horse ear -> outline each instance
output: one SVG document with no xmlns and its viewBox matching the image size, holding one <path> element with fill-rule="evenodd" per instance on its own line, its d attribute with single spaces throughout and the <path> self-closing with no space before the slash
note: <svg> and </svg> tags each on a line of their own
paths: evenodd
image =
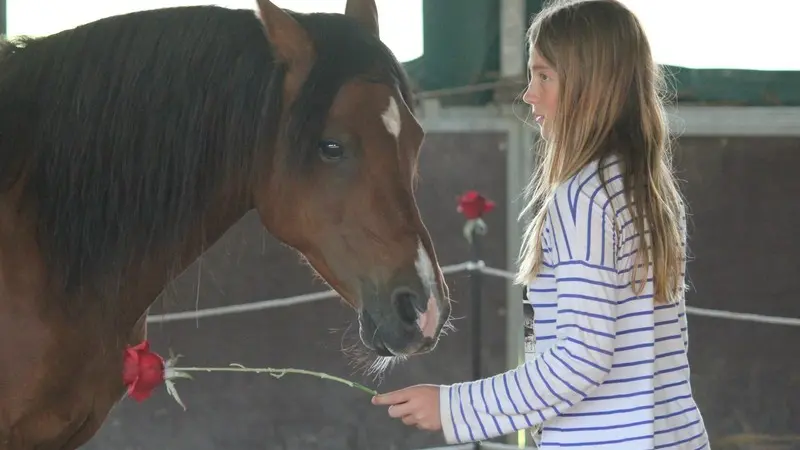
<svg viewBox="0 0 800 450">
<path fill-rule="evenodd" d="M 364 26 L 369 31 L 377 37 L 379 37 L 379 25 L 377 8 L 374 0 L 347 0 L 345 12 L 345 15 L 354 18 Z"/>
<path fill-rule="evenodd" d="M 277 6 L 269 0 L 257 0 L 259 11 L 259 16 L 265 28 L 266 35 L 278 57 L 289 65 L 289 69 L 293 71 L 305 72 L 311 67 L 315 54 L 312 41 L 307 33 L 300 24 L 285 11 Z"/>
</svg>

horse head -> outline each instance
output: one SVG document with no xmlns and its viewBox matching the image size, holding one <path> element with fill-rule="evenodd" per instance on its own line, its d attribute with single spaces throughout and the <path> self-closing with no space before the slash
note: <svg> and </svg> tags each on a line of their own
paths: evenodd
<svg viewBox="0 0 800 450">
<path fill-rule="evenodd" d="M 450 314 L 448 291 L 429 235 L 415 201 L 416 170 L 424 133 L 410 106 L 406 82 L 392 56 L 396 70 L 392 73 L 388 59 L 376 57 L 391 53 L 380 43 L 377 10 L 373 0 L 348 0 L 342 24 L 360 37 L 361 49 L 353 42 L 338 42 L 335 47 L 358 55 L 336 56 L 325 52 L 323 38 L 311 36 L 312 26 L 302 26 L 303 16 L 283 11 L 268 0 L 258 0 L 259 14 L 269 46 L 285 69 L 283 115 L 291 124 L 275 140 L 274 176 L 263 177 L 253 186 L 254 205 L 269 233 L 300 252 L 316 272 L 358 312 L 361 341 L 380 356 L 405 356 L 432 350 Z M 321 84 L 336 76 L 337 65 L 358 64 L 364 67 L 357 76 L 347 77 L 330 96 L 330 104 L 315 125 L 307 116 L 315 105 L 324 104 Z M 288 176 L 279 160 L 299 160 L 306 176 Z"/>
</svg>

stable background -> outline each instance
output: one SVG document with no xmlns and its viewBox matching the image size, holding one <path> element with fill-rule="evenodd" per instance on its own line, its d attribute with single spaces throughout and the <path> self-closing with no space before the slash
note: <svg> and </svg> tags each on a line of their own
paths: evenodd
<svg viewBox="0 0 800 450">
<path fill-rule="evenodd" d="M 721 68 L 703 69 L 668 65 L 678 95 L 677 107 L 671 108 L 672 127 L 677 140 L 676 163 L 690 210 L 690 306 L 690 354 L 694 389 L 715 449 L 800 449 L 800 276 L 800 239 L 800 178 L 800 72 Z M 364 373 L 345 350 L 358 342 L 354 313 L 336 299 L 271 301 L 326 290 L 294 253 L 264 232 L 255 214 L 249 214 L 167 289 L 153 306 L 149 335 L 155 349 L 165 355 L 170 348 L 184 355 L 183 366 L 223 366 L 234 362 L 249 366 L 291 367 L 322 371 L 359 381 L 383 391 L 418 383 L 451 383 L 470 379 L 472 347 L 470 275 L 484 278 L 479 300 L 484 312 L 480 349 L 484 374 L 498 373 L 519 363 L 522 337 L 521 289 L 500 276 L 457 271 L 448 275 L 457 330 L 444 337 L 436 352 L 395 366 L 379 381 Z M 417 112 L 428 133 L 422 154 L 418 202 L 443 266 L 456 265 L 471 260 L 470 249 L 461 232 L 464 220 L 456 211 L 456 197 L 473 188 L 499 203 L 486 219 L 490 230 L 483 242 L 483 259 L 489 267 L 512 271 L 521 232 L 516 217 L 521 206 L 519 194 L 530 172 L 535 129 L 523 123 L 528 111 L 517 99 L 524 86 L 525 49 L 522 44 L 528 19 L 542 4 L 535 0 L 469 0 L 422 0 L 422 55 L 405 63 L 418 92 Z M 371 406 L 367 394 L 330 382 L 292 374 L 279 380 L 266 375 L 213 373 L 177 384 L 188 410 L 184 412 L 162 389 L 144 404 L 124 399 L 86 449 L 253 450 L 391 450 L 432 448 L 444 444 L 438 435 L 417 431 L 387 417 L 384 409 Z M 256 306 L 255 311 L 220 313 L 201 318 L 166 316 L 162 314 L 238 305 Z M 6 31 L 6 0 L 0 0 L 0 32 Z M 759 51 L 794 55 L 777 44 Z M 519 443 L 516 434 L 495 442 Z M 743 8 L 724 1 L 724 8 Z"/>
</svg>

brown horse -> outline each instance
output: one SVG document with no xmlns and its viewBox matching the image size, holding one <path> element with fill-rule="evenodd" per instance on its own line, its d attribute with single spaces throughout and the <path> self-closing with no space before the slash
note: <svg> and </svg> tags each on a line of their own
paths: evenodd
<svg viewBox="0 0 800 450">
<path fill-rule="evenodd" d="M 358 312 L 363 343 L 382 356 L 409 355 L 433 350 L 450 310 L 447 291 L 430 238 L 417 209 L 414 192 L 418 154 L 424 134 L 411 109 L 410 90 L 401 65 L 378 38 L 377 11 L 372 0 L 348 0 L 346 14 L 296 14 L 259 0 L 257 11 L 204 7 L 169 8 L 111 17 L 47 37 L 4 42 L 0 51 L 0 449 L 71 450 L 90 440 L 124 392 L 121 375 L 123 349 L 144 339 L 147 310 L 166 284 L 251 209 L 256 209 L 267 231 L 306 257 L 312 267 Z"/>
</svg>

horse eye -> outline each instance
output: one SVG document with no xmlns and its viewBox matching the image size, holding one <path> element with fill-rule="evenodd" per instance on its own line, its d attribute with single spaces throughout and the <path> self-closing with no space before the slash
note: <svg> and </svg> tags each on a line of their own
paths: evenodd
<svg viewBox="0 0 800 450">
<path fill-rule="evenodd" d="M 318 146 L 321 157 L 325 160 L 330 161 L 335 161 L 341 159 L 344 155 L 344 148 L 342 144 L 338 142 L 331 140 L 324 140 L 319 142 Z"/>
</svg>

